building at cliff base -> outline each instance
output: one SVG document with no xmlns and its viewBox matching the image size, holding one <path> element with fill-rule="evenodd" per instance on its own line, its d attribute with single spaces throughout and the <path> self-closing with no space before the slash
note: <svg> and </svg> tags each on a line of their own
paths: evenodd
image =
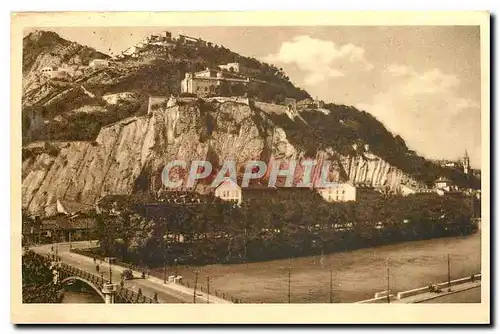
<svg viewBox="0 0 500 334">
<path fill-rule="evenodd" d="M 285 186 L 285 180 L 281 179 L 277 179 L 275 185 L 270 187 L 266 181 L 262 183 L 260 181 L 254 180 L 248 186 L 244 187 L 241 186 L 242 179 L 234 180 L 228 177 L 227 177 L 214 189 L 214 196 L 226 201 L 231 201 L 239 205 L 244 201 L 261 200 L 267 198 L 272 198 L 300 200 L 304 196 L 309 196 L 314 190 L 307 187 L 291 187 Z"/>
<path fill-rule="evenodd" d="M 323 199 L 329 202 L 339 202 L 356 201 L 356 188 L 353 184 L 349 183 L 338 183 L 333 187 L 321 188 L 317 188 L 318 193 L 323 197 Z"/>
</svg>

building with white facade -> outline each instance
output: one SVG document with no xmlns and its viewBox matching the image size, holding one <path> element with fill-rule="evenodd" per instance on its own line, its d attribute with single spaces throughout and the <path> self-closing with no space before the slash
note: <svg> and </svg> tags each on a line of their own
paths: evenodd
<svg viewBox="0 0 500 334">
<path fill-rule="evenodd" d="M 439 190 L 450 191 L 452 190 L 452 182 L 448 179 L 444 177 L 441 177 L 434 182 L 435 186 L 435 188 Z"/>
<path fill-rule="evenodd" d="M 218 87 L 225 83 L 232 85 L 241 84 L 246 86 L 250 82 L 249 78 L 242 79 L 227 77 L 220 71 L 213 70 L 207 68 L 205 70 L 193 73 L 186 73 L 184 78 L 181 82 L 181 93 L 188 93 L 195 94 L 200 97 L 204 97 L 210 95 L 215 95 L 218 91 Z"/>
<path fill-rule="evenodd" d="M 242 190 L 236 182 L 230 178 L 225 178 L 223 182 L 221 182 L 214 192 L 214 196 L 219 198 L 225 201 L 231 201 L 235 202 L 239 205 L 242 201 Z"/>
<path fill-rule="evenodd" d="M 353 184 L 349 183 L 337 183 L 335 186 L 326 188 L 317 188 L 318 193 L 328 202 L 339 202 L 356 201 L 356 188 Z"/>
<path fill-rule="evenodd" d="M 238 73 L 240 74 L 253 76 L 259 73 L 259 70 L 251 68 L 244 66 L 237 62 L 232 62 L 234 63 L 230 63 L 219 65 L 218 64 L 219 69 L 233 73 Z"/>
<path fill-rule="evenodd" d="M 121 93 L 107 94 L 102 96 L 102 99 L 105 101 L 109 104 L 118 104 L 118 102 L 127 100 L 131 100 L 135 98 L 135 94 L 134 94 L 130 92 L 119 92 Z"/>
<path fill-rule="evenodd" d="M 109 65 L 109 61 L 105 59 L 93 59 L 93 60 L 89 62 L 89 66 L 93 68 L 99 68 L 108 67 Z"/>
</svg>

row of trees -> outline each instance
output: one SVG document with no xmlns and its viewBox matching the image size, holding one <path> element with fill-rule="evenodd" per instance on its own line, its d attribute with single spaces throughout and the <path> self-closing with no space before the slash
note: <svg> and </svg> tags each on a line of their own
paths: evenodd
<svg viewBox="0 0 500 334">
<path fill-rule="evenodd" d="M 464 203 L 464 199 L 443 197 L 429 194 L 404 197 L 381 198 L 368 202 L 326 203 L 313 192 L 299 199 L 274 196 L 246 201 L 240 206 L 209 197 L 203 199 L 207 202 L 199 204 L 145 203 L 142 199 L 116 196 L 100 204 L 103 208 L 100 214 L 96 215 L 101 252 L 105 255 L 117 256 L 124 260 L 142 264 L 159 265 L 165 260 L 172 264 L 176 259 L 188 263 L 202 263 L 255 261 L 352 249 L 404 241 L 472 233 L 477 230 L 471 220 L 471 212 Z"/>
</svg>

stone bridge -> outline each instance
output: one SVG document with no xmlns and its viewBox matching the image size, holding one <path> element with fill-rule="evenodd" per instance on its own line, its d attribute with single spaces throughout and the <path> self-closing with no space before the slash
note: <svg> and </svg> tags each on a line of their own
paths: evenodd
<svg viewBox="0 0 500 334">
<path fill-rule="evenodd" d="M 122 287 L 117 284 L 112 284 L 105 279 L 99 276 L 82 270 L 67 264 L 59 262 L 55 264 L 54 268 L 57 274 L 57 279 L 63 284 L 65 284 L 76 281 L 81 281 L 90 287 L 107 303 L 159 303 L 156 299 L 144 295 L 129 288 Z"/>
</svg>

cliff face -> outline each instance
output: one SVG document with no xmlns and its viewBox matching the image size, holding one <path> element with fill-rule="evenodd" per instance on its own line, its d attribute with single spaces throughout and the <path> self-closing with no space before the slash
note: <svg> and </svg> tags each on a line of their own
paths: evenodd
<svg viewBox="0 0 500 334">
<path fill-rule="evenodd" d="M 227 159 L 235 160 L 239 171 L 248 160 L 261 159 L 268 162 L 271 157 L 278 159 L 300 158 L 304 154 L 287 140 L 287 132 L 278 125 L 272 123 L 265 112 L 240 103 L 228 102 L 205 105 L 193 102 L 155 111 L 148 115 L 129 118 L 101 129 L 95 142 L 69 142 L 51 143 L 51 150 L 41 149 L 45 143 L 33 143 L 24 148 L 22 170 L 23 179 L 22 194 L 22 204 L 29 212 L 44 215 L 55 214 L 57 198 L 92 205 L 103 196 L 109 194 L 128 194 L 144 191 L 151 193 L 157 192 L 161 187 L 161 171 L 167 162 L 182 159 L 189 163 L 194 160 L 209 160 L 215 165 Z M 318 153 L 329 159 L 337 161 L 337 166 L 329 177 L 338 181 L 344 174 L 352 181 L 388 186 L 395 190 L 404 176 L 402 172 L 375 156 L 338 156 L 330 149 Z M 203 185 L 197 185 L 197 191 L 204 191 Z"/>
</svg>

